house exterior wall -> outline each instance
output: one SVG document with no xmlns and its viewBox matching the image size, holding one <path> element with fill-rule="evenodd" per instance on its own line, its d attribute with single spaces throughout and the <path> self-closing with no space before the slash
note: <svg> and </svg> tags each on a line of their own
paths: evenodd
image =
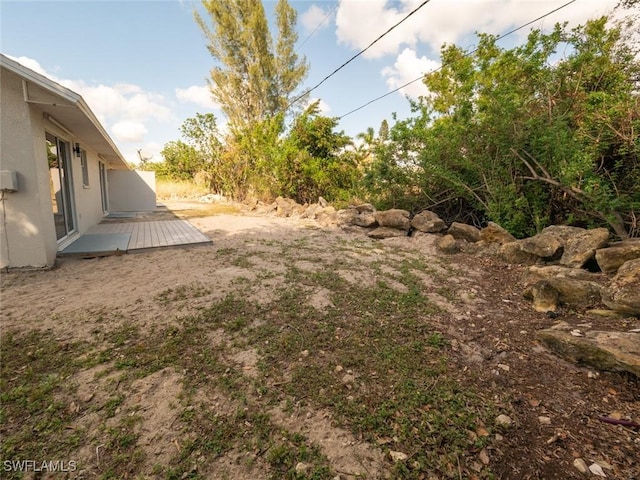
<svg viewBox="0 0 640 480">
<path fill-rule="evenodd" d="M 98 154 L 90 149 L 86 149 L 86 156 L 87 160 L 89 185 L 84 187 L 83 180 L 81 158 L 73 154 L 71 159 L 76 211 L 78 233 L 83 234 L 90 228 L 100 222 L 103 217 L 100 188 L 98 163 L 99 159 Z M 81 138 L 74 138 L 72 145 L 78 142 L 83 150 L 86 148 L 83 144 Z"/>
<path fill-rule="evenodd" d="M 123 170 L 108 170 L 109 192 L 109 203 L 110 211 L 152 211 L 156 209 L 156 191 L 155 172 Z"/>
<path fill-rule="evenodd" d="M 49 266 L 54 263 L 57 249 L 52 213 L 44 134 L 40 120 L 33 122 L 31 107 L 24 101 L 21 79 L 2 68 L 0 75 L 0 99 L 2 107 L 0 113 L 0 169 L 18 172 L 18 191 L 13 193 L 5 193 L 0 206 L 2 221 L 2 235 L 0 235 L 0 267 L 20 267 L 27 266 L 40 267 Z"/>
<path fill-rule="evenodd" d="M 0 169 L 18 172 L 18 192 L 6 193 L 0 205 L 0 268 L 13 267 L 48 267 L 54 264 L 58 249 L 65 246 L 102 220 L 103 216 L 98 153 L 83 143 L 82 137 L 61 129 L 44 118 L 43 111 L 38 105 L 25 102 L 21 78 L 8 70 L 0 69 L 1 114 L 0 133 Z M 81 159 L 71 152 L 71 170 L 75 225 L 75 231 L 58 243 L 56 236 L 50 185 L 51 180 L 46 149 L 46 131 L 73 146 L 77 142 L 86 152 L 89 185 L 84 187 Z"/>
</svg>

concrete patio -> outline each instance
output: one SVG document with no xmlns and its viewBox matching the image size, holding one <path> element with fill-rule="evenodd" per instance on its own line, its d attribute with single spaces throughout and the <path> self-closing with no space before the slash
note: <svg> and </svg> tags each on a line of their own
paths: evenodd
<svg viewBox="0 0 640 480">
<path fill-rule="evenodd" d="M 58 252 L 58 256 L 103 256 L 143 250 L 153 248 L 211 243 L 211 239 L 202 233 L 188 221 L 179 219 L 150 221 L 133 221 L 135 214 L 128 217 L 115 215 L 110 218 L 119 218 L 123 220 L 116 223 L 102 223 L 93 227 L 71 244 L 62 250 Z M 126 221 L 130 217 L 132 221 Z"/>
</svg>

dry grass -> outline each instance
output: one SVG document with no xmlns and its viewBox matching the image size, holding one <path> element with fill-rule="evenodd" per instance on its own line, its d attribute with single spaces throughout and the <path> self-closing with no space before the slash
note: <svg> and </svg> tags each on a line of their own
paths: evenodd
<svg viewBox="0 0 640 480">
<path fill-rule="evenodd" d="M 206 187 L 198 185 L 192 181 L 178 180 L 171 180 L 159 179 L 156 183 L 156 193 L 158 200 L 177 199 L 194 199 L 210 193 Z"/>
</svg>

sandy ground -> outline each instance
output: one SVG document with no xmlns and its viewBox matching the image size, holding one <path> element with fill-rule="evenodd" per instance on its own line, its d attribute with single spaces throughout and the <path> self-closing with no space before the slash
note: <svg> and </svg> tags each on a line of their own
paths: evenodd
<svg viewBox="0 0 640 480">
<path fill-rule="evenodd" d="M 198 228 L 213 239 L 213 244 L 152 250 L 126 255 L 87 259 L 63 258 L 52 270 L 2 274 L 1 331 L 47 331 L 54 340 L 91 341 L 104 332 L 130 324 L 151 332 L 193 314 L 206 304 L 223 298 L 243 282 L 246 299 L 264 304 L 271 302 L 289 267 L 314 272 L 336 258 L 336 247 L 355 238 L 369 245 L 366 251 L 349 250 L 345 268 L 338 273 L 351 284 L 373 282 L 370 271 L 353 266 L 370 264 L 390 255 L 432 257 L 434 271 L 442 268 L 431 237 L 420 240 L 396 239 L 376 243 L 360 233 L 320 228 L 314 221 L 270 216 L 224 214 L 189 219 Z M 632 456 L 640 446 L 638 432 L 612 428 L 589 419 L 614 411 L 633 418 L 640 417 L 640 396 L 635 382 L 627 384 L 614 374 L 590 375 L 588 370 L 569 365 L 548 354 L 535 342 L 534 329 L 550 327 L 556 321 L 531 311 L 517 287 L 518 270 L 465 255 L 446 258 L 453 269 L 445 286 L 462 300 L 453 303 L 436 292 L 433 278 L 423 278 L 431 300 L 448 313 L 439 320 L 462 367 L 473 369 L 485 384 L 489 396 L 509 402 L 520 428 L 493 453 L 498 478 L 582 478 L 571 463 L 579 456 L 613 465 L 608 478 L 633 479 L 640 471 Z M 302 433 L 320 447 L 343 478 L 383 478 L 390 465 L 380 448 L 362 442 L 347 431 L 334 425 L 328 412 L 307 409 L 288 411 L 277 407 L 269 412 L 272 419 L 288 429 Z M 151 460 L 142 475 L 149 475 L 153 466 L 175 455 L 175 413 L 171 400 L 180 397 L 182 372 L 167 368 L 132 383 L 121 411 L 144 412 L 139 441 L 144 445 Z M 249 464 L 240 460 L 247 452 L 230 452 L 221 457 L 202 474 L 206 478 L 267 478 L 266 466 L 258 461 Z M 77 374 L 77 402 L 97 402 L 114 373 L 101 374 L 101 365 Z M 241 366 L 245 376 L 257 375 L 258 356 L 255 349 L 238 350 L 230 360 Z M 200 284 L 207 292 L 183 302 L 175 297 L 170 309 L 159 299 L 186 286 L 192 290 Z M 317 261 L 296 258 L 295 252 L 279 259 L 277 255 L 284 243 L 294 249 L 297 241 L 316 251 Z M 218 391 L 202 391 L 200 397 L 221 412 L 238 407 Z M 99 463 L 98 433 L 93 441 L 76 452 L 86 463 Z M 332 304 L 327 290 L 309 291 L 308 301 L 320 310 Z M 81 416 L 75 425 L 91 430 L 101 422 L 98 412 Z M 555 429 L 539 428 L 539 416 L 562 417 L 562 425 Z M 571 432 L 562 449 L 547 441 L 557 432 Z M 563 318 L 597 328 L 599 319 Z M 225 342 L 225 332 L 211 332 L 210 343 Z M 613 325 L 621 329 L 638 328 L 637 322 Z M 495 365 L 510 365 L 507 373 Z M 251 261 L 251 268 L 242 265 L 241 260 Z M 233 255 L 238 262 L 223 261 Z"/>
</svg>

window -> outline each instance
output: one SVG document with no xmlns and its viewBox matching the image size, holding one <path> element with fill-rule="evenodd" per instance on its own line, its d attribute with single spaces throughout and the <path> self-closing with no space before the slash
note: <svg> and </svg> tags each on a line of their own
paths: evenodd
<svg viewBox="0 0 640 480">
<path fill-rule="evenodd" d="M 86 152 L 85 150 L 81 150 L 81 155 L 80 155 L 82 174 L 83 187 L 87 188 L 90 186 L 89 179 L 89 175 L 87 159 Z"/>
</svg>

